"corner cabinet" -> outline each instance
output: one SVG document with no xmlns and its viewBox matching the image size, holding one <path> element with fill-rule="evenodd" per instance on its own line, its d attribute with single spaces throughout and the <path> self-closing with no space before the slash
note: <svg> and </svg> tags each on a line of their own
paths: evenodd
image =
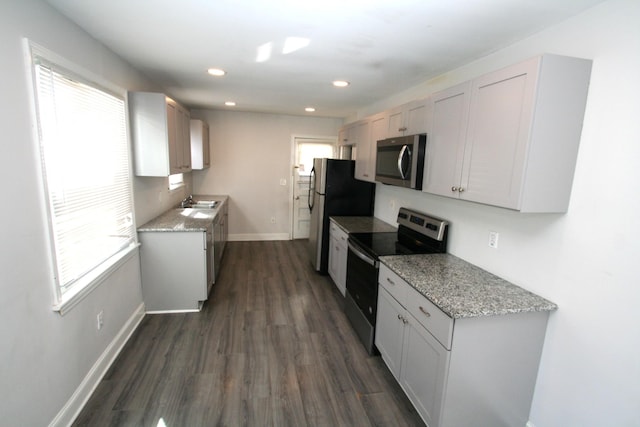
<svg viewBox="0 0 640 427">
<path fill-rule="evenodd" d="M 184 107 L 162 93 L 144 92 L 128 92 L 128 100 L 131 128 L 134 150 L 135 174 L 139 176 L 151 176 L 162 177 L 191 171 L 190 113 Z"/>
<path fill-rule="evenodd" d="M 428 427 L 458 427 L 487 426 L 500 427 L 525 426 L 528 420 L 548 317 L 547 311 L 452 319 L 385 265 L 380 265 L 379 288 L 375 343 L 384 361 Z"/>
<path fill-rule="evenodd" d="M 552 55 L 543 55 L 491 73 L 471 81 L 437 93 L 431 97 L 431 119 L 428 134 L 426 169 L 423 187 L 425 192 L 527 212 L 566 212 L 568 207 L 587 96 L 591 67 L 589 60 Z"/>
<path fill-rule="evenodd" d="M 190 134 L 191 156 L 191 166 L 193 170 L 202 170 L 210 167 L 210 155 L 209 132 L 209 125 L 202 120 L 196 119 L 190 119 Z"/>
</svg>

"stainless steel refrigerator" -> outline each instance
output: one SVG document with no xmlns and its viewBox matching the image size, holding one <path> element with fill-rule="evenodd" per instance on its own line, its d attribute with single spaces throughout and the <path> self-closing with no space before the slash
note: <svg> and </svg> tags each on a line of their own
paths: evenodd
<svg viewBox="0 0 640 427">
<path fill-rule="evenodd" d="M 326 275 L 328 267 L 329 239 L 329 216 L 372 216 L 374 207 L 375 184 L 354 179 L 355 161 L 321 158 L 315 158 L 313 168 L 311 172 L 308 196 L 308 204 L 310 211 L 310 226 L 309 249 L 310 259 L 316 271 Z"/>
</svg>

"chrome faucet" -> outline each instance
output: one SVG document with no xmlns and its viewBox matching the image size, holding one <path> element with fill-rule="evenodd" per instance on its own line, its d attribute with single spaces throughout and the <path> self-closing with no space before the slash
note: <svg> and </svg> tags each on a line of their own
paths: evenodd
<svg viewBox="0 0 640 427">
<path fill-rule="evenodd" d="M 183 208 L 190 207 L 193 203 L 193 197 L 194 196 L 190 195 L 188 197 L 184 199 L 181 203 L 181 207 Z"/>
</svg>

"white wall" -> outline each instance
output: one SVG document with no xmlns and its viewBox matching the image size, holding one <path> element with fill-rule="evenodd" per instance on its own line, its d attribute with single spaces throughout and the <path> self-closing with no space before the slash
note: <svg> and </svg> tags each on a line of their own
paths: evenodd
<svg viewBox="0 0 640 427">
<path fill-rule="evenodd" d="M 287 239 L 290 231 L 290 194 L 292 158 L 292 136 L 324 136 L 335 137 L 342 123 L 340 119 L 238 112 L 215 110 L 193 110 L 192 117 L 206 120 L 210 126 L 211 167 L 205 171 L 193 171 L 193 194 L 226 194 L 230 196 L 229 215 L 229 226 L 230 240 L 248 240 Z M 287 186 L 280 186 L 280 179 L 286 179 Z M 271 216 L 276 218 L 275 225 L 270 222 Z"/>
<path fill-rule="evenodd" d="M 405 205 L 446 218 L 452 222 L 449 252 L 557 303 L 560 309 L 551 315 L 530 418 L 535 427 L 578 426 L 640 426 L 640 312 L 638 305 L 640 298 L 640 198 L 638 190 L 640 174 L 640 4 L 637 0 L 622 0 L 607 2 L 559 25 L 438 78 L 360 113 L 361 116 L 432 92 L 492 70 L 541 53 L 554 53 L 593 59 L 592 75 L 569 213 L 561 215 L 520 214 L 506 210 L 378 185 L 375 216 L 394 223 L 397 207 Z M 500 232 L 499 247 L 496 251 L 487 246 L 489 230 Z"/>
<path fill-rule="evenodd" d="M 38 171 L 39 161 L 32 110 L 31 82 L 27 77 L 23 46 L 24 36 L 66 58 L 95 75 L 123 89 L 150 90 L 154 88 L 143 77 L 76 26 L 41 2 L 32 0 L 4 1 L 0 1 L 0 90 L 4 104 L 0 118 L 1 139 L 0 154 L 5 163 L 0 170 L 0 180 L 3 184 L 3 206 L 0 212 L 0 424 L 7 426 L 43 426 L 51 423 L 101 358 L 132 319 L 140 316 L 141 298 L 139 259 L 136 255 L 64 317 L 52 311 L 53 293 L 42 187 Z M 96 327 L 96 315 L 101 309 L 104 313 L 104 326 L 99 332 Z M 152 216 L 160 207 L 144 207 L 141 217 Z M 146 183 L 157 194 L 163 187 L 156 183 Z"/>
</svg>

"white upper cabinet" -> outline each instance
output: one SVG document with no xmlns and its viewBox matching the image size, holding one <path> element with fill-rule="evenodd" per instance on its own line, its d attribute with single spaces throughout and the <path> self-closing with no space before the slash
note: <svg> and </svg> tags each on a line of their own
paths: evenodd
<svg viewBox="0 0 640 427">
<path fill-rule="evenodd" d="M 390 138 L 400 136 L 426 133 L 428 121 L 428 112 L 430 105 L 428 99 L 416 100 L 395 108 L 387 112 L 388 118 L 388 126 L 386 134 L 384 138 Z"/>
<path fill-rule="evenodd" d="M 462 178 L 462 166 L 466 141 L 466 133 L 467 129 L 471 87 L 471 82 L 467 82 L 434 94 L 431 99 L 432 105 L 432 125 L 427 136 L 427 153 L 425 157 L 425 168 L 423 186 L 423 191 L 448 196 L 452 195 L 452 186 L 458 186 Z"/>
<path fill-rule="evenodd" d="M 369 119 L 356 122 L 350 131 L 354 134 L 353 140 L 356 142 L 357 152 L 355 163 L 355 178 L 361 180 L 374 182 L 375 178 L 375 149 L 372 150 L 370 135 L 370 127 L 371 121 Z"/>
<path fill-rule="evenodd" d="M 134 150 L 135 172 L 137 176 L 153 176 L 162 177 L 191 171 L 190 137 L 189 111 L 162 93 L 140 92 L 129 92 L 128 98 L 131 128 Z"/>
<path fill-rule="evenodd" d="M 205 169 L 210 167 L 210 156 L 209 133 L 209 125 L 202 120 L 196 119 L 191 119 L 190 122 L 191 157 L 192 169 L 197 170 Z"/>
<path fill-rule="evenodd" d="M 592 61 L 553 55 L 543 55 L 485 75 L 472 81 L 435 94 L 431 99 L 432 116 L 427 145 L 427 165 L 422 191 L 527 212 L 567 212 L 586 101 Z"/>
</svg>

